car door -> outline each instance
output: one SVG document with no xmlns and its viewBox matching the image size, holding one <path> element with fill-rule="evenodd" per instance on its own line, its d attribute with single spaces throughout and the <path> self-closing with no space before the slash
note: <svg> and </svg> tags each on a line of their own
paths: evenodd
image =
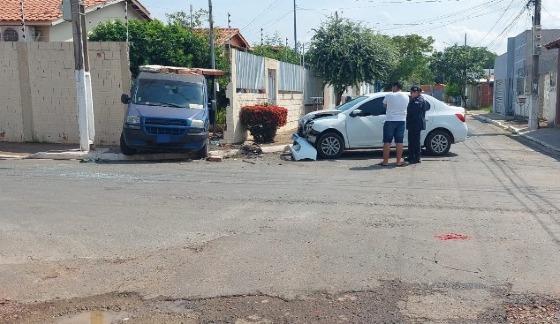
<svg viewBox="0 0 560 324">
<path fill-rule="evenodd" d="M 384 97 L 380 97 L 369 100 L 363 103 L 355 109 L 361 110 L 361 114 L 349 114 L 346 124 L 346 130 L 350 148 L 374 148 L 383 146 L 383 127 L 385 120 L 386 109 L 383 104 Z"/>
</svg>

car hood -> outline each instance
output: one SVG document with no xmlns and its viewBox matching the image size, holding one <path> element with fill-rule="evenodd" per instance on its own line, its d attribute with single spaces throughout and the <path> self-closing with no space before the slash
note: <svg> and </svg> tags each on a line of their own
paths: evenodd
<svg viewBox="0 0 560 324">
<path fill-rule="evenodd" d="M 320 110 L 322 111 L 318 111 L 312 112 L 304 116 L 300 121 L 301 124 L 306 124 L 307 122 L 321 118 L 328 117 L 336 116 L 342 112 L 338 110 Z"/>
<path fill-rule="evenodd" d="M 153 106 L 139 105 L 131 104 L 129 111 L 129 115 L 137 115 L 142 117 L 157 118 L 180 119 L 204 119 L 205 115 L 205 110 L 201 109 L 194 109 L 166 107 L 158 106 Z"/>
</svg>

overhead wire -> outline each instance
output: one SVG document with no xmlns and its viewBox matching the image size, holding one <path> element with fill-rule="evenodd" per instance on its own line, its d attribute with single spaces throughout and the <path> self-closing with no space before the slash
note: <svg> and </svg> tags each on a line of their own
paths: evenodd
<svg viewBox="0 0 560 324">
<path fill-rule="evenodd" d="M 513 20 L 494 38 L 487 46 L 484 47 L 488 48 L 492 48 L 495 44 L 496 45 L 498 41 L 502 39 L 504 35 L 506 35 L 519 21 L 523 14 L 527 12 L 528 8 L 525 4 L 517 16 L 515 16 Z"/>
</svg>

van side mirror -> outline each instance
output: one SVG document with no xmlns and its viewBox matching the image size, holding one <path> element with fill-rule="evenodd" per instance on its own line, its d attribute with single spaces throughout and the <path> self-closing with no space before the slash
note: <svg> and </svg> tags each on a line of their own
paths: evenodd
<svg viewBox="0 0 560 324">
<path fill-rule="evenodd" d="M 351 117 L 355 117 L 360 116 L 363 114 L 362 110 L 358 109 L 356 109 L 352 111 L 350 115 Z"/>
<path fill-rule="evenodd" d="M 126 105 L 127 103 L 128 105 L 131 101 L 131 99 L 129 95 L 127 94 L 122 94 L 121 98 L 121 102 Z"/>
</svg>

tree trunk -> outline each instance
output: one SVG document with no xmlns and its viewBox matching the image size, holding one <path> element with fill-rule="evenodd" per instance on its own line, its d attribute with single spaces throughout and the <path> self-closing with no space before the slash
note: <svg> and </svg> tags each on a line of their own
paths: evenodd
<svg viewBox="0 0 560 324">
<path fill-rule="evenodd" d="M 342 96 L 344 92 L 345 91 L 337 91 L 336 94 L 336 106 L 339 106 L 340 105 L 342 100 Z"/>
</svg>

